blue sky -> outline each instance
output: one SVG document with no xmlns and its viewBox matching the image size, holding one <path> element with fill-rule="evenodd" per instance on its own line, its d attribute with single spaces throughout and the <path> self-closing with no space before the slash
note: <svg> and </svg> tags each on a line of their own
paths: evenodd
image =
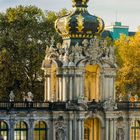
<svg viewBox="0 0 140 140">
<path fill-rule="evenodd" d="M 109 25 L 117 19 L 117 21 L 121 21 L 123 24 L 124 25 L 128 25 L 131 31 L 136 31 L 138 26 L 140 25 L 140 0 L 90 0 L 89 5 L 89 12 L 103 18 L 103 21 L 104 19 L 106 25 Z M 44 10 L 51 10 L 58 11 L 63 8 L 71 9 L 71 0 L 0 0 L 0 11 L 4 11 L 9 7 L 14 7 L 18 5 L 34 5 Z"/>
</svg>

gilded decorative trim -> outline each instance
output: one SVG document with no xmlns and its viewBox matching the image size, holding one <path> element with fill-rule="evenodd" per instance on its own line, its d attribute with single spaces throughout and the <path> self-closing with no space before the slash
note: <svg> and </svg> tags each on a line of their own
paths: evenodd
<svg viewBox="0 0 140 140">
<path fill-rule="evenodd" d="M 94 36 L 94 34 L 92 35 L 79 34 L 72 34 L 66 35 L 67 34 L 63 35 L 63 39 L 72 38 L 93 38 Z"/>
<path fill-rule="evenodd" d="M 82 15 L 80 15 L 82 14 L 78 15 L 76 19 L 77 19 L 77 23 L 79 25 L 75 28 L 77 28 L 79 32 L 83 32 L 82 31 L 84 28 L 84 19 Z"/>
<path fill-rule="evenodd" d="M 86 4 L 87 2 L 87 0 L 82 0 L 82 4 Z"/>
<path fill-rule="evenodd" d="M 99 23 L 99 25 L 97 29 L 98 29 L 98 32 L 96 33 L 101 33 L 103 29 L 103 25 L 104 27 L 102 19 L 98 17 L 97 18 L 97 19 Z"/>
<path fill-rule="evenodd" d="M 72 0 L 73 5 L 77 4 L 76 3 L 76 0 Z"/>
<path fill-rule="evenodd" d="M 69 17 L 65 19 L 65 28 L 67 33 L 69 33 L 70 29 L 70 22 L 71 18 Z"/>
<path fill-rule="evenodd" d="M 83 12 L 87 11 L 87 8 L 83 7 L 76 7 L 76 11 Z"/>
</svg>

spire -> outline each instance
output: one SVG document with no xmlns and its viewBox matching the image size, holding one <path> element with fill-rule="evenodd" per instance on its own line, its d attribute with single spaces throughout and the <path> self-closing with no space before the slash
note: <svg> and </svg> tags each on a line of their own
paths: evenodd
<svg viewBox="0 0 140 140">
<path fill-rule="evenodd" d="M 90 0 L 72 0 L 73 6 L 74 7 L 87 7 L 87 2 Z"/>
</svg>

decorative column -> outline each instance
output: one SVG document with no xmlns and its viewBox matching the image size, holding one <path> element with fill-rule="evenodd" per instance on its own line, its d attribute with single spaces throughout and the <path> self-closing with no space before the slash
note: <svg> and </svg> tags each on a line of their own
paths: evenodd
<svg viewBox="0 0 140 140">
<path fill-rule="evenodd" d="M 116 71 L 115 73 L 115 68 L 103 68 L 105 69 L 104 72 L 104 79 L 103 84 L 104 84 L 103 88 L 104 92 L 103 90 L 104 94 L 104 98 L 106 99 L 110 97 L 112 97 L 113 100 L 115 96 L 115 90 L 114 92 L 115 87 L 114 86 L 115 84 L 114 83 L 115 75 Z"/>
<path fill-rule="evenodd" d="M 101 127 L 101 140 L 105 140 L 105 127 Z"/>
<path fill-rule="evenodd" d="M 62 81 L 63 79 L 63 90 L 62 88 L 63 92 L 63 101 L 66 101 L 67 100 L 66 91 L 66 77 L 64 75 Z"/>
<path fill-rule="evenodd" d="M 79 140 L 78 137 L 78 128 L 79 130 L 78 125 L 78 119 L 76 118 L 74 118 L 73 123 L 73 129 L 71 130 L 73 130 L 72 134 L 73 133 L 72 137 L 74 138 L 71 140 Z"/>
<path fill-rule="evenodd" d="M 100 72 L 99 77 L 100 82 L 99 85 L 99 90 L 100 94 L 99 92 L 99 98 L 100 100 L 104 100 L 105 98 L 104 99 L 103 86 L 103 74 L 104 73 Z"/>
<path fill-rule="evenodd" d="M 47 100 L 50 101 L 51 99 L 51 94 L 50 96 L 51 92 L 51 80 L 49 75 L 47 78 Z"/>
<path fill-rule="evenodd" d="M 78 118 L 77 121 L 77 130 L 78 130 L 77 132 L 78 136 L 77 134 L 77 139 L 75 140 L 84 140 L 84 113 L 80 113 Z"/>
<path fill-rule="evenodd" d="M 33 124 L 34 126 L 34 121 L 35 120 L 31 119 L 29 121 L 30 126 L 29 124 L 28 136 L 28 140 L 33 140 L 34 139 L 33 135 L 34 133 L 34 129 Z"/>
<path fill-rule="evenodd" d="M 71 75 L 69 78 L 69 100 L 72 100 L 73 94 L 73 79 Z"/>
<path fill-rule="evenodd" d="M 74 96 L 75 92 L 74 90 L 75 78 L 74 79 L 75 75 L 75 67 L 73 66 L 69 66 L 69 100 L 74 100 Z"/>
<path fill-rule="evenodd" d="M 110 137 L 110 140 L 113 140 L 113 138 L 114 132 L 113 134 L 114 130 L 113 132 L 114 127 L 113 124 L 113 119 L 112 118 L 108 121 L 110 121 L 110 129 L 109 133 Z"/>
<path fill-rule="evenodd" d="M 81 140 L 84 140 L 84 119 L 82 119 L 81 122 Z"/>
<path fill-rule="evenodd" d="M 69 122 L 68 135 L 69 136 L 68 140 L 73 140 L 72 135 L 73 137 L 72 128 L 72 119 L 70 117 Z"/>
<path fill-rule="evenodd" d="M 54 135 L 53 131 L 54 127 L 53 129 L 53 119 L 48 120 L 48 121 L 47 125 L 48 124 L 47 128 L 48 126 L 47 139 L 48 140 L 53 140 L 53 133 Z"/>
<path fill-rule="evenodd" d="M 75 77 L 75 92 L 76 90 L 75 95 L 75 99 L 77 99 L 79 97 L 80 93 L 80 74 L 78 73 Z"/>
<path fill-rule="evenodd" d="M 9 132 L 10 130 L 10 135 L 8 136 L 10 136 L 9 140 L 14 140 L 14 126 L 15 122 L 14 119 L 10 119 L 10 127 Z"/>
<path fill-rule="evenodd" d="M 45 75 L 44 78 L 45 76 L 44 89 L 44 101 L 47 101 L 47 80 L 46 71 L 45 73 L 44 71 Z"/>
<path fill-rule="evenodd" d="M 114 131 L 114 139 L 112 140 L 116 140 L 116 125 L 117 121 L 118 120 L 114 119 L 114 125 L 113 123 Z"/>
<path fill-rule="evenodd" d="M 68 86 L 68 70 L 65 66 L 63 69 L 63 81 L 62 79 L 63 83 L 63 89 L 62 87 L 63 93 L 63 101 L 65 101 L 69 99 L 68 93 L 69 95 Z"/>
<path fill-rule="evenodd" d="M 59 101 L 63 101 L 63 94 L 66 94 L 64 93 L 63 92 L 63 80 L 61 76 L 59 76 L 58 79 L 58 99 Z"/>
<path fill-rule="evenodd" d="M 81 135 L 82 137 L 81 133 L 82 133 L 81 129 L 82 131 L 81 126 L 81 119 L 76 120 L 78 121 L 78 128 L 77 126 L 78 132 L 78 140 L 82 140 Z"/>
<path fill-rule="evenodd" d="M 106 118 L 106 140 L 109 140 L 109 120 L 110 119 Z"/>
<path fill-rule="evenodd" d="M 84 69 L 81 68 L 80 73 L 79 82 L 80 80 L 80 97 L 84 97 L 84 78 L 85 72 L 84 74 Z"/>
<path fill-rule="evenodd" d="M 45 90 L 45 96 L 44 94 L 45 98 L 45 101 L 50 101 L 51 99 L 50 95 L 51 93 L 51 84 L 50 73 L 50 69 L 49 71 L 45 70 L 45 88 L 44 86 Z"/>
</svg>

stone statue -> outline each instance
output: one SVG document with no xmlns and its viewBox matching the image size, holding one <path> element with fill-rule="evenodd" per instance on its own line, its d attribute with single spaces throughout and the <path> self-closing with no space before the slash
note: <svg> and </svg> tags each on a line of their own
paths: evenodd
<svg viewBox="0 0 140 140">
<path fill-rule="evenodd" d="M 105 50 L 105 58 L 108 59 L 110 54 L 110 49 L 108 47 L 104 48 Z"/>
<path fill-rule="evenodd" d="M 125 134 L 123 128 L 117 128 L 116 135 L 116 140 L 124 140 L 124 136 Z"/>
<path fill-rule="evenodd" d="M 77 61 L 83 58 L 82 51 L 82 47 L 80 46 L 75 45 L 75 47 L 73 47 L 72 53 L 74 53 L 75 59 L 75 61 Z"/>
<path fill-rule="evenodd" d="M 74 61 L 73 63 L 74 57 L 71 53 L 71 55 L 69 55 L 69 62 L 68 66 L 74 67 L 75 65 Z"/>
<path fill-rule="evenodd" d="M 56 140 L 65 140 L 65 134 L 63 129 L 58 129 L 56 132 Z"/>
<path fill-rule="evenodd" d="M 139 97 L 138 96 L 136 93 L 134 97 L 136 103 L 137 102 Z"/>
<path fill-rule="evenodd" d="M 51 39 L 51 46 L 49 47 L 54 47 L 54 41 L 55 43 L 54 36 L 52 36 Z"/>
<path fill-rule="evenodd" d="M 63 66 L 68 66 L 69 61 L 69 57 L 68 52 L 65 52 L 64 56 L 63 57 Z"/>
<path fill-rule="evenodd" d="M 28 92 L 27 95 L 27 100 L 28 102 L 32 102 L 33 100 L 33 96 L 32 92 Z"/>
<path fill-rule="evenodd" d="M 23 101 L 26 101 L 26 97 L 27 99 L 25 92 L 22 92 L 22 95 Z"/>
<path fill-rule="evenodd" d="M 57 43 L 56 47 L 59 49 L 62 48 L 62 44 L 61 43 Z"/>
<path fill-rule="evenodd" d="M 92 47 L 88 50 L 91 58 L 94 60 L 96 60 L 98 56 L 98 47 L 92 46 L 94 47 Z"/>
<path fill-rule="evenodd" d="M 110 59 L 114 59 L 115 53 L 114 47 L 110 46 L 109 49 L 109 55 Z"/>
<path fill-rule="evenodd" d="M 103 104 L 103 108 L 106 110 L 110 110 L 117 109 L 117 105 L 111 96 L 109 98 L 105 100 Z"/>
<path fill-rule="evenodd" d="M 59 49 L 59 59 L 62 63 L 63 61 L 63 57 L 64 49 L 60 48 L 62 49 Z"/>
<path fill-rule="evenodd" d="M 96 37 L 94 37 L 94 45 L 95 47 L 99 47 L 99 39 Z"/>
<path fill-rule="evenodd" d="M 106 38 L 103 42 L 103 47 L 107 47 L 107 41 Z"/>
<path fill-rule="evenodd" d="M 93 47 L 95 42 L 93 38 L 90 40 L 90 47 Z"/>
<path fill-rule="evenodd" d="M 46 52 L 45 59 L 57 58 L 59 55 L 57 51 L 57 49 L 52 46 L 49 47 L 48 45 L 46 48 L 45 54 Z"/>
<path fill-rule="evenodd" d="M 82 43 L 83 47 L 86 48 L 88 47 L 89 43 L 90 42 L 86 39 L 84 39 Z"/>
<path fill-rule="evenodd" d="M 14 91 L 10 91 L 9 98 L 10 102 L 13 102 L 15 97 L 14 93 L 12 92 Z"/>
</svg>

